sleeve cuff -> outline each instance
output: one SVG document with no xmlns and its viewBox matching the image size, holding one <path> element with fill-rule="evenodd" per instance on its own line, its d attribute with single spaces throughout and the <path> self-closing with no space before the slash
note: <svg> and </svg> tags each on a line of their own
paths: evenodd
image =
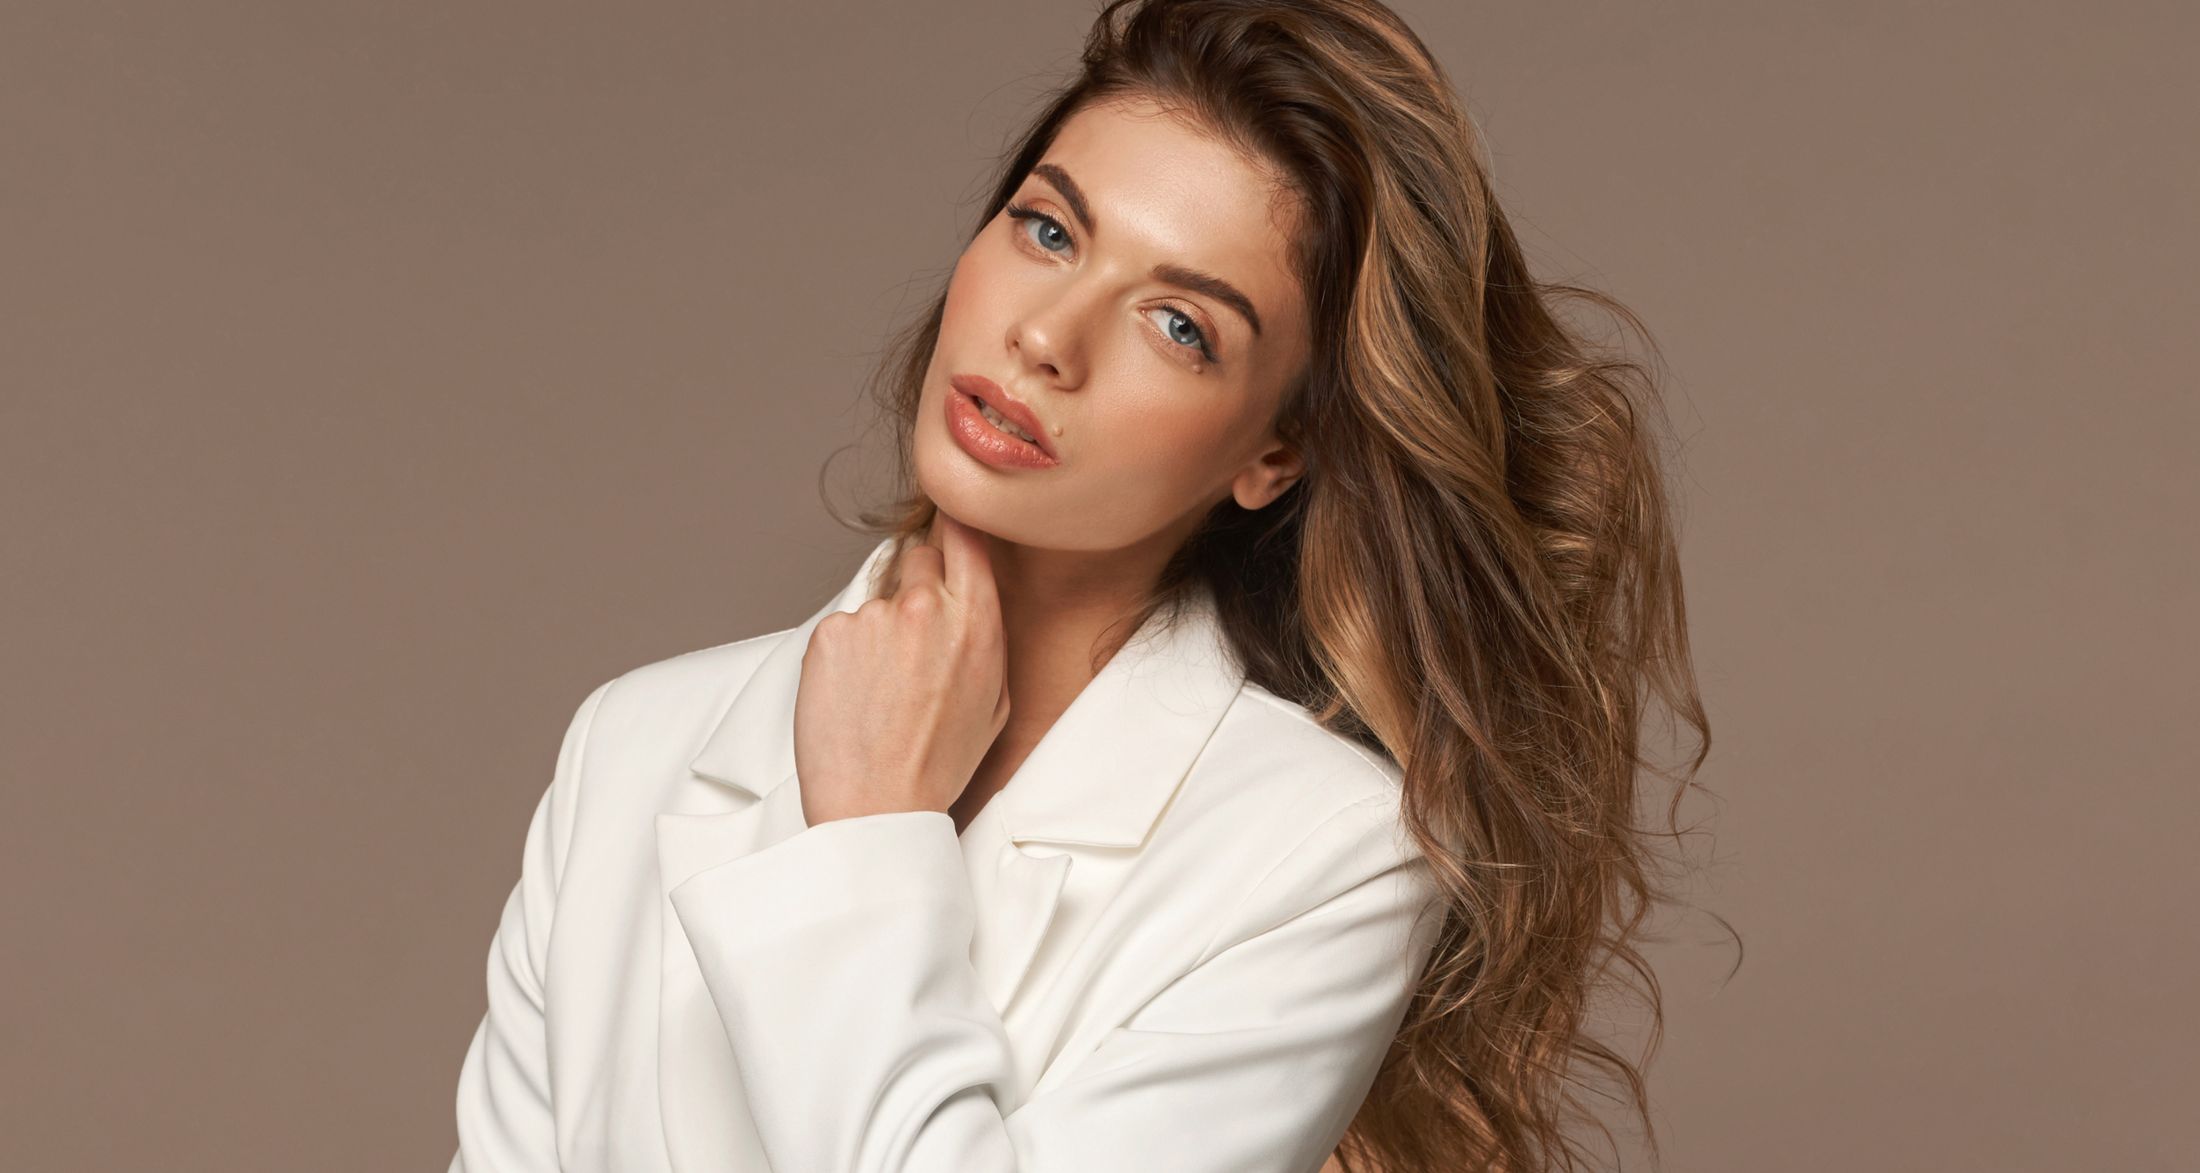
<svg viewBox="0 0 2200 1173">
<path fill-rule="evenodd" d="M 925 903 L 940 907 L 966 947 L 975 925 L 961 843 L 948 813 L 923 809 L 838 819 L 812 826 L 753 853 L 705 869 L 673 889 L 668 896 L 692 940 L 710 939 L 744 953 L 768 946 L 772 941 L 816 932 L 820 927 L 865 917 L 867 912 Z M 725 936 L 726 930 L 737 934 L 738 942 Z"/>
<path fill-rule="evenodd" d="M 976 917 L 961 842 L 946 812 L 909 811 L 832 820 L 695 874 L 669 894 L 727 1032 L 762 1147 L 775 1168 L 802 1170 L 966 1169 L 1006 1167 L 999 1160 L 962 1160 L 983 1145 L 1004 1146 L 1001 1119 L 990 1097 L 957 1098 L 1006 1079 L 1013 1062 L 1003 1024 L 984 1000 L 970 956 Z M 943 1148 L 957 1155 L 944 1164 L 933 1150 Z"/>
</svg>

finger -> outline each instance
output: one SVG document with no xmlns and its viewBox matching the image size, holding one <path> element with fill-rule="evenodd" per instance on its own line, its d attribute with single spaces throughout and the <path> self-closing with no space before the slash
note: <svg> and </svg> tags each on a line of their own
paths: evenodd
<svg viewBox="0 0 2200 1173">
<path fill-rule="evenodd" d="M 912 587 L 928 589 L 939 587 L 943 580 L 943 552 L 939 547 L 924 541 L 911 546 L 902 553 L 898 575 L 897 594 Z"/>
<path fill-rule="evenodd" d="M 997 611 L 996 584 L 992 568 L 987 534 L 950 517 L 942 510 L 937 524 L 942 543 L 944 583 L 949 594 L 985 614 Z"/>
</svg>

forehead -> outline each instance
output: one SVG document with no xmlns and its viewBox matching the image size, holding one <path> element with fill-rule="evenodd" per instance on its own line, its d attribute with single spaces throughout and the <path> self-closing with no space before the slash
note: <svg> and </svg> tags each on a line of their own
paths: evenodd
<svg viewBox="0 0 2200 1173">
<path fill-rule="evenodd" d="M 1064 169 L 1090 202 L 1096 224 L 1091 250 L 1096 257 L 1118 256 L 1141 269 L 1166 260 L 1212 273 L 1240 287 L 1268 318 L 1290 316 L 1297 283 L 1291 268 L 1292 204 L 1271 171 L 1146 99 L 1086 107 L 1066 120 L 1041 160 Z M 1047 180 L 1034 175 L 1025 179 L 1025 190 L 1050 188 Z"/>
</svg>

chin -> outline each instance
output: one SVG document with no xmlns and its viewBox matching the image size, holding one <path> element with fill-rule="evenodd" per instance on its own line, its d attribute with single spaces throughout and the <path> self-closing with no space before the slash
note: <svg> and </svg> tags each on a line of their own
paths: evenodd
<svg viewBox="0 0 2200 1173">
<path fill-rule="evenodd" d="M 918 487 L 939 509 L 974 529 L 1007 541 L 1023 544 L 1028 526 L 1019 519 L 1015 503 L 1006 499 L 1009 486 L 990 482 L 986 469 L 973 466 L 959 450 L 927 454 L 920 445 L 914 460 L 914 477 Z M 941 441 L 951 447 L 952 441 Z"/>
<path fill-rule="evenodd" d="M 1055 480 L 1037 493 L 1038 479 L 994 470 L 975 461 L 950 438 L 943 424 L 922 428 L 912 440 L 911 474 L 917 488 L 941 510 L 969 526 L 1005 542 L 1035 550 L 1094 551 L 1122 548 L 1152 531 L 1132 523 L 1130 535 L 1118 535 L 1126 518 L 1095 512 L 1070 483 Z"/>
</svg>

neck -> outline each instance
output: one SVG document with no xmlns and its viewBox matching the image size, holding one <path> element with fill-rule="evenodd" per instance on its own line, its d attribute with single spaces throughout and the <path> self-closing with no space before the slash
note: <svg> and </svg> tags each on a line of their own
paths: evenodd
<svg viewBox="0 0 2200 1173">
<path fill-rule="evenodd" d="M 1166 563 L 1188 532 L 1175 527 L 1128 547 L 1100 551 L 1047 549 L 1023 545 L 985 534 L 1003 622 L 1011 728 L 1049 725 L 1132 633 L 1129 617 L 1151 590 Z M 926 532 L 926 542 L 937 546 L 936 524 Z"/>
</svg>

